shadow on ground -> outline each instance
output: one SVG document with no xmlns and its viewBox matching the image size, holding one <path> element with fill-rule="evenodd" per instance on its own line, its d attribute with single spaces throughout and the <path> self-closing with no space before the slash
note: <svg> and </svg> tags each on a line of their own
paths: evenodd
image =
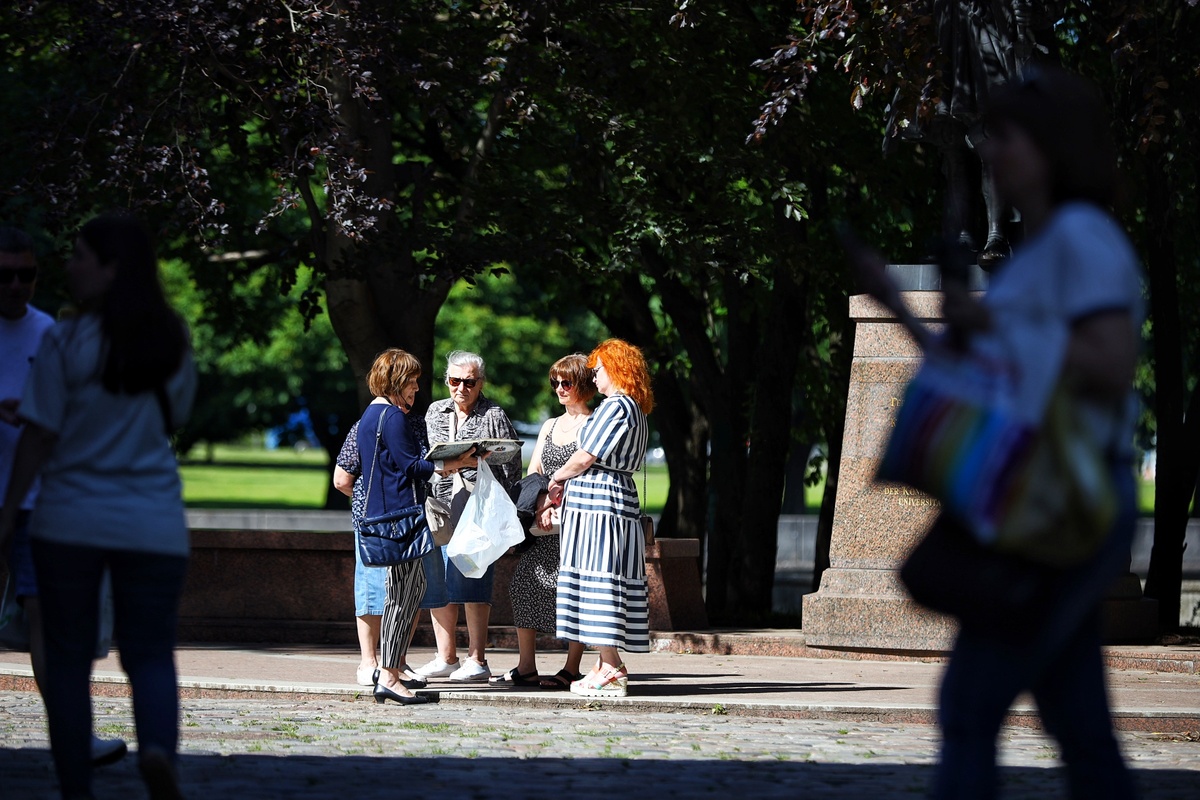
<svg viewBox="0 0 1200 800">
<path fill-rule="evenodd" d="M 375 755 L 316 756 L 186 754 L 180 759 L 185 796 L 204 799 L 317 798 L 469 797 L 475 800 L 543 800 L 621 797 L 625 800 L 710 797 L 850 799 L 923 797 L 933 774 L 933 766 L 890 763 L 819 763 L 802 761 L 736 760 L 694 760 L 655 758 L 650 754 L 621 754 L 618 742 L 604 758 L 475 758 L 467 751 L 436 758 Z M 4 797 L 8 800 L 51 800 L 57 797 L 50 756 L 45 749 L 0 749 L 0 775 L 4 775 Z M 1002 796 L 1009 800 L 1064 796 L 1060 770 L 1011 766 L 1002 770 Z M 1144 770 L 1136 773 L 1145 800 L 1194 797 L 1196 773 L 1182 770 Z M 94 784 L 96 798 L 145 798 L 132 756 L 119 764 L 96 772 Z"/>
</svg>

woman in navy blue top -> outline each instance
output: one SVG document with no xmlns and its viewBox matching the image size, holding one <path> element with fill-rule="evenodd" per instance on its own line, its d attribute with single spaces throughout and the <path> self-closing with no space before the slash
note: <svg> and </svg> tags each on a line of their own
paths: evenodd
<svg viewBox="0 0 1200 800">
<path fill-rule="evenodd" d="M 369 487 L 365 500 L 364 517 L 372 517 L 424 502 L 427 482 L 435 472 L 449 474 L 461 468 L 477 466 L 475 458 L 469 454 L 447 462 L 432 462 L 423 458 L 427 449 L 421 415 L 409 416 L 418 388 L 421 366 L 417 358 L 398 348 L 391 348 L 378 355 L 367 377 L 368 387 L 376 398 L 365 411 L 358 424 L 358 447 L 363 475 Z M 387 568 L 386 595 L 381 630 L 382 657 L 373 695 L 379 704 L 389 699 L 404 704 L 426 703 L 426 698 L 415 695 L 410 690 L 422 684 L 402 675 L 412 630 L 426 584 L 421 560 L 417 559 Z"/>
</svg>

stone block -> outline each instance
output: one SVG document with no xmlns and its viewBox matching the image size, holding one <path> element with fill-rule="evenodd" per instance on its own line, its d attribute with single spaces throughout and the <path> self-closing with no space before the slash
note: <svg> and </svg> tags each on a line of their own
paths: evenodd
<svg viewBox="0 0 1200 800">
<path fill-rule="evenodd" d="M 189 641 L 322 642 L 354 644 L 356 640 L 353 599 L 354 541 L 351 531 L 269 530 L 199 530 L 192 530 L 192 554 L 180 610 L 180 640 Z M 656 630 L 702 629 L 707 627 L 698 566 L 699 542 L 694 539 L 660 539 L 646 551 L 651 627 Z M 490 624 L 495 627 L 512 625 L 509 587 L 518 556 L 506 555 L 497 562 Z"/>
<path fill-rule="evenodd" d="M 700 548 L 698 539 L 660 539 L 645 549 L 649 613 L 649 627 L 655 631 L 701 630 L 709 628 L 702 589 L 699 565 Z"/>
<path fill-rule="evenodd" d="M 180 610 L 180 639 L 195 641 L 287 641 L 356 642 L 352 585 L 354 567 L 353 536 L 349 531 L 193 530 L 191 557 Z"/>
</svg>

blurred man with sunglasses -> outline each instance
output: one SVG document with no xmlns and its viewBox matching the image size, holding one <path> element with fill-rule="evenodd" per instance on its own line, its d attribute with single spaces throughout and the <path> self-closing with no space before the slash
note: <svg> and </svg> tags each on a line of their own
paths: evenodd
<svg viewBox="0 0 1200 800">
<path fill-rule="evenodd" d="M 17 414 L 19 399 L 43 335 L 55 323 L 53 318 L 30 304 L 35 291 L 38 272 L 32 239 L 25 231 L 0 225 L 0 498 L 5 495 L 20 429 Z M 0 559 L 15 587 L 15 597 L 22 607 L 29 625 L 29 647 L 35 682 L 44 674 L 40 607 L 27 534 L 29 516 L 37 490 L 36 482 L 21 504 L 14 541 L 9 552 L 0 552 Z M 92 749 L 93 765 L 100 766 L 116 762 L 126 754 L 127 746 L 122 739 L 103 740 L 93 736 Z"/>
</svg>

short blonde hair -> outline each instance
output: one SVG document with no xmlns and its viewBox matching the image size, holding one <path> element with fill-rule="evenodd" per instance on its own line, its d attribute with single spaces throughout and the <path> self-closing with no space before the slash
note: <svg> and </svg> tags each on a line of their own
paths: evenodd
<svg viewBox="0 0 1200 800">
<path fill-rule="evenodd" d="M 377 356 L 367 376 L 367 385 L 372 394 L 377 397 L 389 397 L 398 395 L 409 381 L 418 378 L 422 372 L 421 362 L 415 356 L 399 348 L 389 348 Z"/>
</svg>

